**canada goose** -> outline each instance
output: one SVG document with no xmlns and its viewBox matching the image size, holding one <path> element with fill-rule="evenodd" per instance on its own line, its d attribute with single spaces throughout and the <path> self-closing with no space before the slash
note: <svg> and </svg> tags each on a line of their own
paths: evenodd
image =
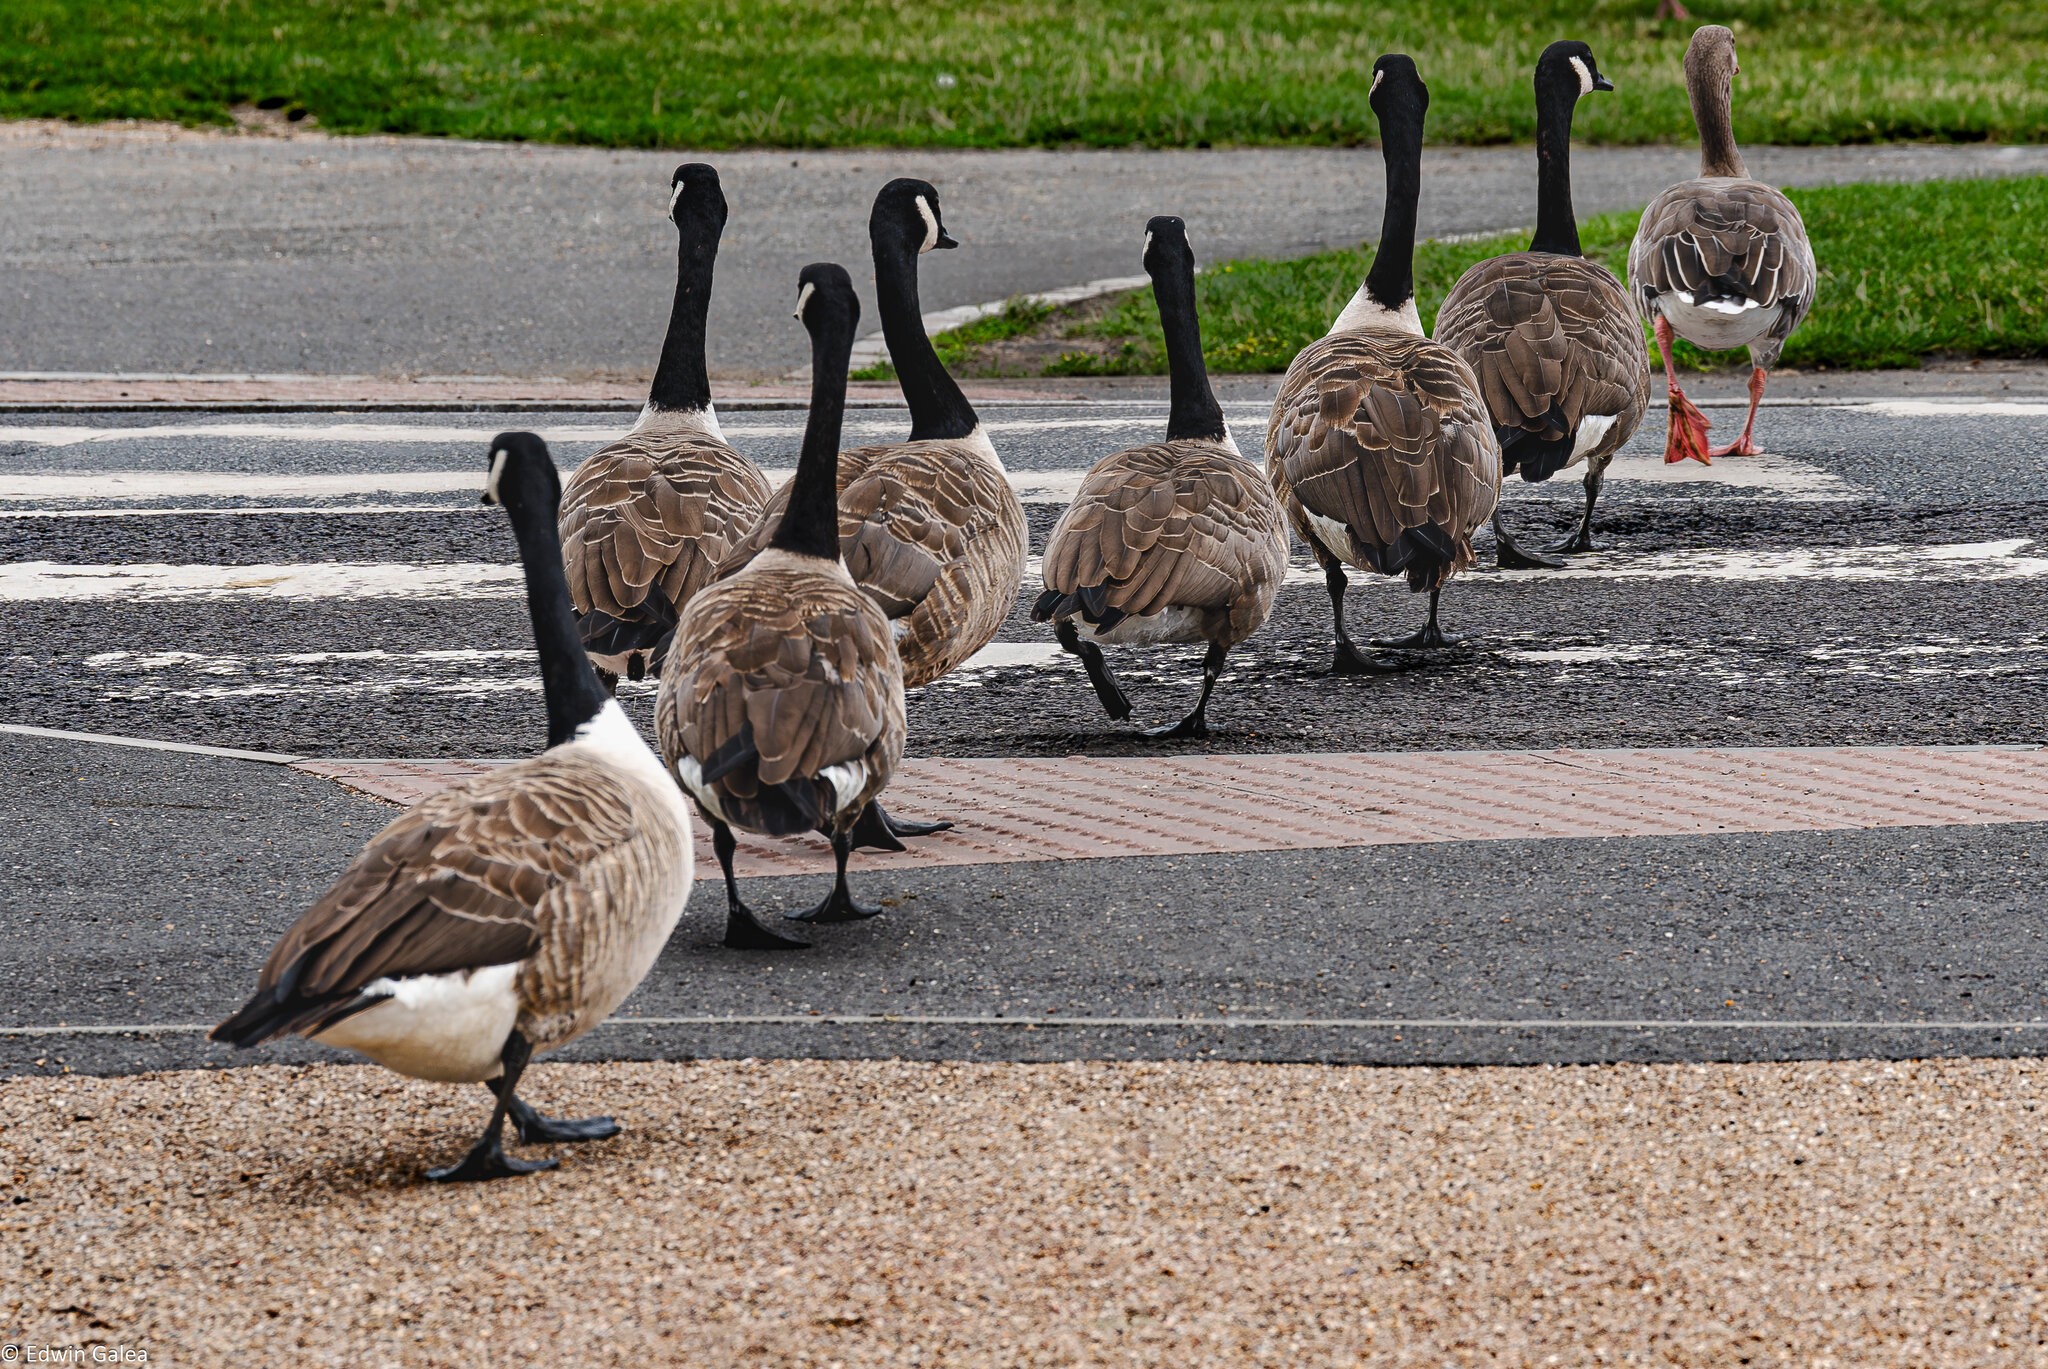
<svg viewBox="0 0 2048 1369">
<path fill-rule="evenodd" d="M 1569 147 L 1574 105 L 1586 93 L 1611 90 L 1586 43 L 1565 40 L 1548 46 L 1536 65 L 1538 215 L 1530 249 L 1490 259 L 1470 268 L 1449 291 L 1436 320 L 1436 339 L 1458 352 L 1476 373 L 1500 448 L 1504 476 L 1518 471 L 1525 481 L 1544 481 L 1560 470 L 1585 461 L 1585 506 L 1577 531 L 1547 550 L 1566 553 L 1590 551 L 1593 511 L 1608 465 L 1637 428 L 1648 401 L 1649 367 L 1635 304 L 1611 271 L 1582 257 L 1571 198 Z M 1524 552 L 1502 526 L 1498 505 L 1492 520 L 1501 567 L 1560 567 L 1561 561 Z"/>
<path fill-rule="evenodd" d="M 1324 569 L 1335 621 L 1334 673 L 1378 673 L 1400 667 L 1359 653 L 1344 624 L 1345 564 L 1385 575 L 1406 574 L 1411 590 L 1431 592 L 1426 627 L 1406 638 L 1375 642 L 1392 647 L 1433 647 L 1449 642 L 1437 627 L 1438 600 L 1445 579 L 1474 562 L 1470 536 L 1491 514 L 1500 493 L 1500 453 L 1471 367 L 1451 349 L 1424 338 L 1413 295 L 1412 264 L 1427 89 L 1406 55 L 1383 55 L 1375 62 L 1369 100 L 1380 122 L 1388 195 L 1381 237 L 1367 277 L 1325 337 L 1304 348 L 1291 364 L 1273 406 L 1267 434 L 1268 474 L 1291 521 Z"/>
<path fill-rule="evenodd" d="M 728 210 L 715 169 L 695 162 L 678 167 L 672 179 L 669 213 L 679 232 L 677 285 L 668 330 L 645 408 L 629 434 L 594 453 L 572 473 L 564 490 L 560 525 L 567 576 L 585 647 L 609 689 L 622 674 L 636 681 L 659 666 L 660 645 L 684 604 L 713 578 L 717 567 L 758 521 L 771 489 L 758 467 L 725 443 L 712 403 L 706 370 L 705 335 L 715 256 Z"/>
<path fill-rule="evenodd" d="M 1181 218 L 1157 215 L 1147 223 L 1144 260 L 1162 322 L 1171 374 L 1171 404 L 1165 441 L 1116 453 L 1094 464 L 1050 535 L 1043 559 L 1045 588 L 1032 609 L 1033 619 L 1054 622 L 1061 646 L 1081 658 L 1101 703 L 1114 719 L 1127 718 L 1132 708 L 1108 669 L 1099 644 L 1208 642 L 1201 693 L 1194 710 L 1177 724 L 1147 730 L 1148 737 L 1206 737 L 1206 706 L 1229 649 L 1255 632 L 1269 617 L 1288 562 L 1287 526 L 1267 480 L 1243 458 L 1230 434 L 1206 374 L 1195 301 L 1194 259 Z"/>
<path fill-rule="evenodd" d="M 560 1047 L 602 1022 L 643 979 L 676 923 L 692 885 L 692 842 L 687 807 L 632 724 L 600 686 L 582 648 L 564 580 L 556 524 L 559 483 L 545 444 L 529 433 L 504 433 L 493 440 L 485 501 L 505 506 L 519 542 L 546 703 L 549 745 L 543 753 L 443 790 L 407 812 L 373 838 L 334 885 L 276 944 L 247 1005 L 213 1029 L 210 1038 L 244 1048 L 289 1033 L 355 1051 L 400 1074 L 448 1082 L 485 1082 L 498 1099 L 483 1134 L 460 1163 L 428 1172 L 434 1180 L 482 1180 L 552 1168 L 556 1160 L 514 1160 L 502 1152 L 502 1125 L 509 1115 L 523 1143 L 584 1141 L 617 1134 L 611 1118 L 562 1121 L 542 1115 L 515 1095 L 531 1054 Z"/>
<path fill-rule="evenodd" d="M 951 672 L 994 638 L 1015 603 L 1026 561 L 1027 529 L 1023 509 L 970 403 L 944 368 L 923 328 L 918 293 L 918 258 L 921 252 L 958 246 L 943 226 L 936 189 L 924 181 L 897 178 L 883 187 L 873 205 L 869 229 L 883 331 L 912 420 L 909 440 L 843 451 L 838 462 L 839 533 L 846 569 L 892 621 L 907 687 L 921 687 Z M 878 807 L 856 837 L 860 844 L 894 847 L 894 838 L 940 831 L 951 823 L 915 823 L 894 819 Z M 727 564 L 727 570 L 744 564 L 773 540 L 794 481 L 779 488 L 754 533 Z"/>
<path fill-rule="evenodd" d="M 1780 190 L 1750 178 L 1734 138 L 1731 121 L 1732 79 L 1739 72 L 1731 30 L 1717 24 L 1696 29 L 1684 58 L 1688 92 L 1701 143 L 1701 176 L 1669 187 L 1646 207 L 1629 253 L 1630 282 L 1645 316 L 1652 320 L 1667 379 L 1670 414 L 1665 461 L 1695 459 L 1707 464 L 1712 456 L 1758 454 L 1752 431 L 1770 368 L 1778 362 L 1784 342 L 1812 308 L 1817 280 L 1814 256 L 1799 212 Z M 1752 364 L 1748 408 L 1742 432 L 1735 441 L 1715 450 L 1707 448 L 1708 419 L 1680 390 L 1670 352 L 1674 333 L 1709 351 L 1747 347 Z"/>
<path fill-rule="evenodd" d="M 903 672 L 890 625 L 879 605 L 857 585 L 842 561 L 834 480 L 850 354 L 860 307 L 845 269 L 835 264 L 812 264 L 801 272 L 797 314 L 810 333 L 813 353 L 811 408 L 785 512 L 768 547 L 737 573 L 708 587 L 685 609 L 663 669 L 655 712 L 662 755 L 711 826 L 729 900 L 727 946 L 752 949 L 803 947 L 806 943 L 765 927 L 740 898 L 733 870 L 734 826 L 776 837 L 814 829 L 830 836 L 837 865 L 832 894 L 796 920 L 838 922 L 874 916 L 880 910 L 853 902 L 845 872 L 856 824 L 893 775 L 906 738 Z"/>
</svg>

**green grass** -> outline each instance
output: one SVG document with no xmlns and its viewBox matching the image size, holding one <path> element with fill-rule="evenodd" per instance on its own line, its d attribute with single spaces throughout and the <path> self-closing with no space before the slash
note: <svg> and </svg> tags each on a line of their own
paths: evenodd
<svg viewBox="0 0 2048 1369">
<path fill-rule="evenodd" d="M 307 108 L 329 131 L 407 133 L 623 146 L 728 147 L 1351 144 L 1373 137 L 1365 74 L 1379 51 L 1411 52 L 1432 84 L 1431 138 L 1477 144 L 1533 136 L 1529 67 L 1546 41 L 1566 35 L 1587 39 L 1620 89 L 1583 106 L 1578 129 L 1585 140 L 1635 144 L 1691 137 L 1679 63 L 1691 24 L 1653 22 L 1654 0 L 1430 0 L 1368 7 L 1353 0 L 1136 0 L 1115 6 L 1058 0 L 447 0 L 10 0 L 0 32 L 0 115 L 222 123 L 232 105 L 272 98 Z M 2048 5 L 2032 0 L 1692 0 L 1693 22 L 1728 22 L 1742 42 L 1736 130 L 1743 140 L 1809 144 L 1899 139 L 2048 140 Z"/>
<path fill-rule="evenodd" d="M 1034 303 L 1022 298 L 1012 298 L 1000 311 L 934 337 L 934 349 L 948 370 L 964 370 L 972 367 L 982 347 L 988 344 L 1031 334 L 1045 324 L 1056 312 L 1053 307 Z M 886 361 L 854 372 L 849 377 L 853 380 L 893 380 L 896 374 L 892 364 Z"/>
<path fill-rule="evenodd" d="M 1785 348 L 1785 365 L 1855 368 L 1914 366 L 1929 356 L 2048 357 L 2048 176 L 2011 179 L 1933 182 L 1907 186 L 1857 185 L 1791 191 L 1814 244 L 1820 275 L 1816 307 Z M 1219 372 L 1282 372 L 1302 345 L 1321 335 L 1357 287 L 1372 258 L 1368 246 L 1285 261 L 1222 262 L 1197 278 L 1206 359 Z M 1122 296 L 1108 313 L 1065 334 L 1094 344 L 1062 357 L 1047 374 L 1163 374 L 1163 340 L 1149 291 Z M 1482 241 L 1420 244 L 1415 265 L 1418 304 L 1425 328 L 1432 328 L 1440 301 L 1463 272 L 1481 259 L 1527 246 L 1527 233 Z M 1627 252 L 1639 215 L 1598 215 L 1580 223 L 1585 252 L 1625 278 Z M 1694 367 L 1741 363 L 1741 353 L 1703 354 L 1681 343 L 1679 359 Z M 960 348 L 950 334 L 941 345 Z"/>
</svg>

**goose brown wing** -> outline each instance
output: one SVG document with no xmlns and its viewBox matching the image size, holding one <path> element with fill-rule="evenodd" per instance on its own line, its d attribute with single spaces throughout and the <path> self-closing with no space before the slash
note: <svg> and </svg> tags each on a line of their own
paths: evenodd
<svg viewBox="0 0 2048 1369">
<path fill-rule="evenodd" d="M 833 573 L 784 565 L 756 565 L 706 591 L 684 612 L 664 680 L 656 724 L 665 757 L 693 757 L 708 773 L 720 768 L 721 757 L 742 757 L 716 780 L 741 799 L 754 799 L 762 788 L 815 779 L 830 767 L 866 760 L 875 790 L 892 774 L 904 740 L 904 708 L 900 669 L 889 624 L 871 598 Z"/>
<path fill-rule="evenodd" d="M 558 933 L 552 922 L 575 919 L 598 894 L 579 877 L 588 866 L 635 837 L 633 794 L 625 782 L 592 761 L 543 754 L 434 795 L 396 820 L 370 841 L 328 892 L 285 933 L 264 965 L 256 993 L 245 1008 L 215 1031 L 216 1038 L 245 1044 L 284 1032 L 315 1029 L 359 1004 L 362 990 L 379 981 L 468 970 L 521 961 Z"/>
<path fill-rule="evenodd" d="M 627 437 L 602 449 L 577 468 L 563 490 L 560 519 L 564 561 L 573 604 L 590 627 L 605 620 L 656 625 L 665 632 L 677 609 L 713 578 L 716 569 L 752 529 L 771 494 L 766 480 L 753 464 L 716 439 L 707 436 Z"/>
<path fill-rule="evenodd" d="M 1545 441 L 1563 441 L 1589 415 L 1618 417 L 1591 455 L 1604 455 L 1623 446 L 1639 421 L 1648 399 L 1649 369 L 1635 306 L 1610 271 L 1582 258 L 1532 252 L 1511 254 L 1481 262 L 1461 277 L 1439 310 L 1436 339 L 1459 353 L 1474 370 L 1481 396 L 1502 442 L 1524 433 Z"/>
<path fill-rule="evenodd" d="M 1471 533 L 1489 517 L 1499 494 L 1500 455 L 1471 370 L 1452 350 L 1423 339 L 1347 331 L 1322 338 L 1297 356 L 1275 401 L 1268 433 L 1268 471 L 1298 529 L 1312 545 L 1322 545 L 1307 514 L 1346 527 L 1362 567 L 1391 575 L 1420 559 L 1439 558 L 1453 570 L 1472 564 Z"/>
<path fill-rule="evenodd" d="M 1025 561 L 1026 528 L 1021 507 L 999 468 L 976 446 L 967 442 L 921 441 L 841 452 L 839 474 L 841 550 L 849 574 L 900 627 L 898 643 L 906 684 L 914 688 L 943 676 L 992 639 L 1013 606 Z M 729 574 L 768 546 L 787 506 L 787 484 L 776 494 L 754 533 L 724 569 Z"/>
<path fill-rule="evenodd" d="M 1240 459 L 1197 443 L 1173 442 L 1134 448 L 1102 460 L 1091 470 L 1047 541 L 1043 565 L 1045 588 L 1069 595 L 1102 586 L 1105 605 L 1129 616 L 1149 616 L 1172 606 L 1219 611 L 1285 575 L 1285 531 L 1270 491 L 1258 473 Z"/>
<path fill-rule="evenodd" d="M 1781 310 L 1771 334 L 1786 337 L 1811 308 L 1816 284 L 1815 262 L 1802 220 L 1789 199 L 1776 188 L 1753 180 L 1712 178 L 1682 182 L 1666 190 L 1647 206 L 1631 248 L 1628 264 L 1631 286 L 1646 315 L 1658 294 L 1681 291 L 1697 300 L 1741 298 Z"/>
</svg>

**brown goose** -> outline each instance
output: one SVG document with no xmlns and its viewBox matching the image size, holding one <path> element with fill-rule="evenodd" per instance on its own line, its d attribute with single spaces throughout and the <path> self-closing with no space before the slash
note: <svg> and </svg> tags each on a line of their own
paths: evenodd
<svg viewBox="0 0 2048 1369">
<path fill-rule="evenodd" d="M 1269 618 L 1287 563 L 1287 525 L 1266 479 L 1243 458 L 1230 434 L 1205 372 L 1195 300 L 1194 259 L 1181 218 L 1157 215 L 1147 225 L 1144 260 L 1161 317 L 1171 373 L 1171 404 L 1165 441 L 1116 453 L 1096 463 L 1050 535 L 1043 559 L 1045 588 L 1033 607 L 1034 620 L 1054 622 L 1061 646 L 1081 658 L 1101 703 L 1114 719 L 1128 717 L 1132 707 L 1106 666 L 1100 644 L 1208 642 L 1200 696 L 1194 710 L 1177 724 L 1147 730 L 1154 737 L 1206 737 L 1206 707 L 1229 649 L 1255 632 Z"/>
<path fill-rule="evenodd" d="M 1666 375 L 1670 412 L 1665 461 L 1758 454 L 1752 431 L 1770 368 L 1778 362 L 1784 342 L 1812 308 L 1817 282 L 1816 263 L 1799 213 L 1782 191 L 1750 178 L 1734 139 L 1730 115 L 1733 77 L 1739 72 L 1731 30 L 1715 24 L 1696 29 L 1684 58 L 1688 92 L 1701 143 L 1701 177 L 1671 186 L 1647 206 L 1629 252 L 1630 283 L 1645 316 L 1653 323 Z M 1741 434 L 1734 442 L 1711 450 L 1707 445 L 1708 419 L 1680 390 L 1670 354 L 1674 333 L 1708 351 L 1747 347 L 1752 364 L 1748 409 Z"/>
<path fill-rule="evenodd" d="M 1577 531 L 1547 550 L 1563 553 L 1590 551 L 1593 513 L 1607 467 L 1636 429 L 1648 402 L 1649 368 L 1636 307 L 1613 273 L 1582 256 L 1572 204 L 1568 160 L 1573 107 L 1585 93 L 1613 90 L 1583 42 L 1559 41 L 1547 47 L 1536 66 L 1538 221 L 1529 250 L 1489 259 L 1470 268 L 1453 287 L 1436 317 L 1436 339 L 1460 353 L 1476 373 L 1501 451 L 1503 476 L 1519 472 L 1525 481 L 1545 481 L 1558 471 L 1585 461 L 1585 506 Z M 1502 526 L 1498 506 L 1492 520 L 1501 567 L 1561 567 L 1559 559 L 1524 552 Z"/>
<path fill-rule="evenodd" d="M 958 246 L 942 225 L 936 189 L 924 181 L 898 178 L 882 188 L 873 206 L 869 229 L 883 330 L 912 421 L 909 440 L 841 452 L 837 471 L 839 534 L 845 567 L 892 621 L 908 688 L 925 685 L 950 673 L 994 638 L 1014 604 L 1026 564 L 1027 531 L 1023 509 L 972 407 L 940 361 L 922 326 L 916 273 L 921 252 Z M 859 841 L 891 848 L 896 837 L 928 834 L 951 825 L 892 819 L 878 804 Z M 778 489 L 758 527 L 727 564 L 728 572 L 760 552 L 774 537 L 794 481 Z"/>
<path fill-rule="evenodd" d="M 494 440 L 486 501 L 505 505 L 518 538 L 545 690 L 548 750 L 428 798 L 374 837 L 326 895 L 283 936 L 264 966 L 255 995 L 210 1035 L 243 1048 L 288 1033 L 356 1051 L 399 1073 L 432 1080 L 487 1083 L 498 1100 L 483 1136 L 459 1164 L 428 1172 L 435 1180 L 481 1180 L 551 1168 L 556 1160 L 519 1161 L 503 1154 L 501 1129 L 509 1115 L 523 1143 L 584 1141 L 617 1134 L 609 1117 L 567 1121 L 545 1117 L 515 1095 L 531 1054 L 565 1045 L 605 1019 L 644 978 L 685 906 L 694 874 L 688 811 L 657 759 L 597 681 L 582 649 L 562 574 L 556 523 L 559 484 L 546 447 L 532 434 L 506 433 Z"/>
<path fill-rule="evenodd" d="M 566 569 L 585 647 L 609 689 L 621 674 L 635 680 L 658 668 L 662 644 L 684 604 L 713 578 L 717 567 L 756 524 L 771 492 L 759 468 L 723 440 L 710 395 L 705 358 L 706 325 L 716 252 L 728 211 L 717 174 L 708 164 L 684 164 L 674 173 L 669 211 L 680 236 L 677 286 L 669 326 L 646 406 L 631 432 L 592 455 L 573 472 L 562 495 L 561 531 Z"/>
<path fill-rule="evenodd" d="M 887 617 L 853 580 L 841 559 L 834 476 L 858 303 L 843 267 L 816 263 L 802 270 L 797 314 L 812 335 L 812 404 L 785 514 L 767 548 L 738 573 L 704 590 L 685 610 L 663 672 L 655 713 L 662 754 L 711 827 L 730 902 L 726 945 L 750 950 L 801 947 L 808 944 L 765 927 L 741 899 L 733 871 L 734 826 L 776 837 L 813 829 L 830 836 L 838 868 L 832 893 L 796 920 L 836 922 L 874 916 L 880 909 L 855 903 L 847 888 L 846 867 L 856 824 L 892 777 L 905 741 L 903 673 Z"/>
<path fill-rule="evenodd" d="M 1375 62 L 1369 98 L 1380 124 L 1388 185 L 1382 235 L 1367 277 L 1325 337 L 1304 348 L 1291 363 L 1273 407 L 1267 432 L 1268 474 L 1291 521 L 1324 569 L 1335 621 L 1334 673 L 1380 673 L 1400 666 L 1359 653 L 1346 631 L 1343 609 L 1347 564 L 1377 574 L 1407 576 L 1411 590 L 1431 592 L 1426 626 L 1409 637 L 1375 644 L 1408 648 L 1444 645 L 1436 620 L 1441 586 L 1453 572 L 1473 565 L 1472 533 L 1487 521 L 1499 497 L 1500 454 L 1473 371 L 1453 350 L 1424 338 L 1413 296 L 1412 263 L 1427 90 L 1409 57 L 1385 54 Z"/>
</svg>

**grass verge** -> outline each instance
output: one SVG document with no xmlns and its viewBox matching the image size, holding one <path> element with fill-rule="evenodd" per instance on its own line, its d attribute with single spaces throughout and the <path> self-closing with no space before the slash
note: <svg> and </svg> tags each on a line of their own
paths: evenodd
<svg viewBox="0 0 2048 1369">
<path fill-rule="evenodd" d="M 1652 0 L 1434 0 L 1364 9 L 1343 0 L 1140 0 L 1112 7 L 1045 0 L 991 0 L 969 7 L 887 0 L 103 0 L 12 0 L 0 33 L 0 116 L 226 123 L 231 106 L 269 99 L 310 111 L 329 131 L 406 133 L 623 146 L 728 147 L 1349 144 L 1373 137 L 1365 74 L 1379 51 L 1411 52 L 1432 84 L 1431 137 L 1477 144 L 1534 136 L 1528 70 L 1546 41 L 1566 34 L 1588 40 L 1620 90 L 1581 111 L 1582 137 L 1618 144 L 1690 137 L 1680 63 L 1693 22 L 1727 22 L 1743 44 L 1736 131 L 1746 142 L 1829 143 L 1909 138 L 2031 140 L 2048 139 L 2048 8 L 2034 0 L 1693 0 L 1691 23 L 1654 21 Z"/>
<path fill-rule="evenodd" d="M 2048 357 L 2048 176 L 1896 185 L 1853 185 L 1790 191 L 1812 237 L 1821 276 L 1815 309 L 1785 349 L 1785 365 L 1853 368 L 1912 367 L 1931 356 Z M 1371 250 L 1365 246 L 1283 261 L 1251 260 L 1220 263 L 1197 278 L 1206 358 L 1218 372 L 1282 372 L 1303 345 L 1324 333 L 1369 267 Z M 960 331 L 939 338 L 942 353 L 960 374 L 1116 375 L 1164 373 L 1163 339 L 1149 290 L 1117 296 L 1087 316 L 1042 310 L 1031 329 Z M 1479 260 L 1527 246 L 1526 232 L 1479 241 L 1422 243 L 1415 258 L 1418 304 L 1425 328 L 1433 328 L 1438 305 L 1460 275 Z M 1591 216 L 1580 223 L 1585 252 L 1622 276 L 1639 213 Z M 1692 368 L 1743 363 L 1742 353 L 1703 353 L 1681 343 L 1679 359 Z"/>
</svg>

